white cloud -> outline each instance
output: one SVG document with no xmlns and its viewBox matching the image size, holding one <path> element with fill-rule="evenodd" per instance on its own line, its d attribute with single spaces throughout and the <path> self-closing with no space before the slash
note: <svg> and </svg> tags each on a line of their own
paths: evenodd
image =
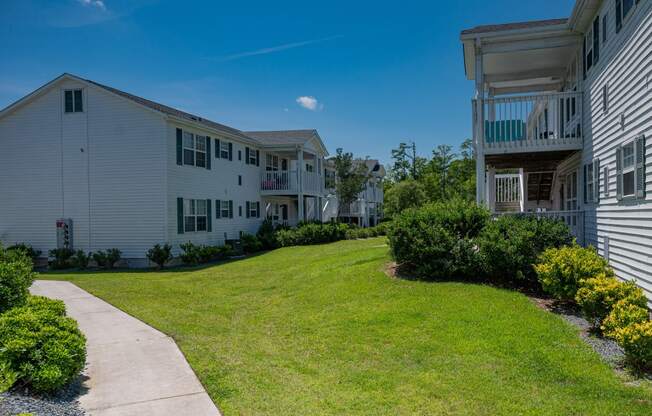
<svg viewBox="0 0 652 416">
<path fill-rule="evenodd" d="M 99 9 L 106 11 L 106 6 L 103 0 L 78 0 L 79 2 L 85 6 L 91 6 L 96 7 Z"/>
<path fill-rule="evenodd" d="M 323 104 L 319 103 L 317 99 L 315 97 L 311 96 L 301 96 L 296 99 L 296 101 L 300 106 L 312 111 L 315 111 L 320 110 L 323 108 Z"/>
</svg>

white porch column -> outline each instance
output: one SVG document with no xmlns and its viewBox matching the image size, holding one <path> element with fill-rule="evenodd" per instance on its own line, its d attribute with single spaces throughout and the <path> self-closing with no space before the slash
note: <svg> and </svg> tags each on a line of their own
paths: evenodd
<svg viewBox="0 0 652 416">
<path fill-rule="evenodd" d="M 526 190 L 527 189 L 525 185 L 526 176 L 525 176 L 523 168 L 519 168 L 519 196 L 520 210 L 521 212 L 525 212 Z"/>
<path fill-rule="evenodd" d="M 495 168 L 489 167 L 487 171 L 487 187 L 486 198 L 487 206 L 492 213 L 495 212 L 496 194 Z"/>
<path fill-rule="evenodd" d="M 303 150 L 300 146 L 297 150 L 297 174 L 298 196 L 298 216 L 299 221 L 305 221 L 305 200 L 303 190 L 303 182 L 302 184 L 303 176 L 303 170 L 305 169 L 303 157 Z"/>
<path fill-rule="evenodd" d="M 476 162 L 476 201 L 479 205 L 485 203 L 486 199 L 485 161 L 483 148 L 484 144 L 484 117 L 483 113 L 484 105 L 483 101 L 484 96 L 483 60 L 480 40 L 477 38 L 475 50 L 475 81 L 476 87 L 474 115 L 475 115 L 474 124 L 474 143 Z"/>
</svg>

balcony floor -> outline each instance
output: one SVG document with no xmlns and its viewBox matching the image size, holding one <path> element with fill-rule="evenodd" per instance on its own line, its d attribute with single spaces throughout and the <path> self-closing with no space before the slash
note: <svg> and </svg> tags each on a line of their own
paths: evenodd
<svg viewBox="0 0 652 416">
<path fill-rule="evenodd" d="M 485 154 L 485 163 L 497 169 L 504 169 L 525 168 L 526 171 L 532 171 L 555 170 L 559 163 L 574 153 L 581 150 L 581 148 L 576 150 L 566 150 L 522 153 L 502 154 Z"/>
</svg>

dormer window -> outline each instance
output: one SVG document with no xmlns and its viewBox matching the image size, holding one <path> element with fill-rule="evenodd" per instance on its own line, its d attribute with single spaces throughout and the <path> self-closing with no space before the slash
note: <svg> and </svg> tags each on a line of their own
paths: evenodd
<svg viewBox="0 0 652 416">
<path fill-rule="evenodd" d="M 65 113 L 70 113 L 83 112 L 83 95 L 81 89 L 77 89 L 73 90 L 65 90 L 64 95 Z"/>
</svg>

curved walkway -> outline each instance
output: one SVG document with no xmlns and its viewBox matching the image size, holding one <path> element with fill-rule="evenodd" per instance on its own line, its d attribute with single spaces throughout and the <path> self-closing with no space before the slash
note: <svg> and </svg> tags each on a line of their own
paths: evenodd
<svg viewBox="0 0 652 416">
<path fill-rule="evenodd" d="M 161 332 L 68 282 L 36 280 L 31 289 L 31 293 L 65 301 L 68 315 L 78 321 L 80 328 L 87 337 L 87 366 L 84 386 L 86 391 L 79 399 L 81 405 L 88 414 L 102 416 L 150 415 L 164 416 L 173 415 L 213 416 L 220 414 L 209 397 L 173 340 Z"/>
</svg>

